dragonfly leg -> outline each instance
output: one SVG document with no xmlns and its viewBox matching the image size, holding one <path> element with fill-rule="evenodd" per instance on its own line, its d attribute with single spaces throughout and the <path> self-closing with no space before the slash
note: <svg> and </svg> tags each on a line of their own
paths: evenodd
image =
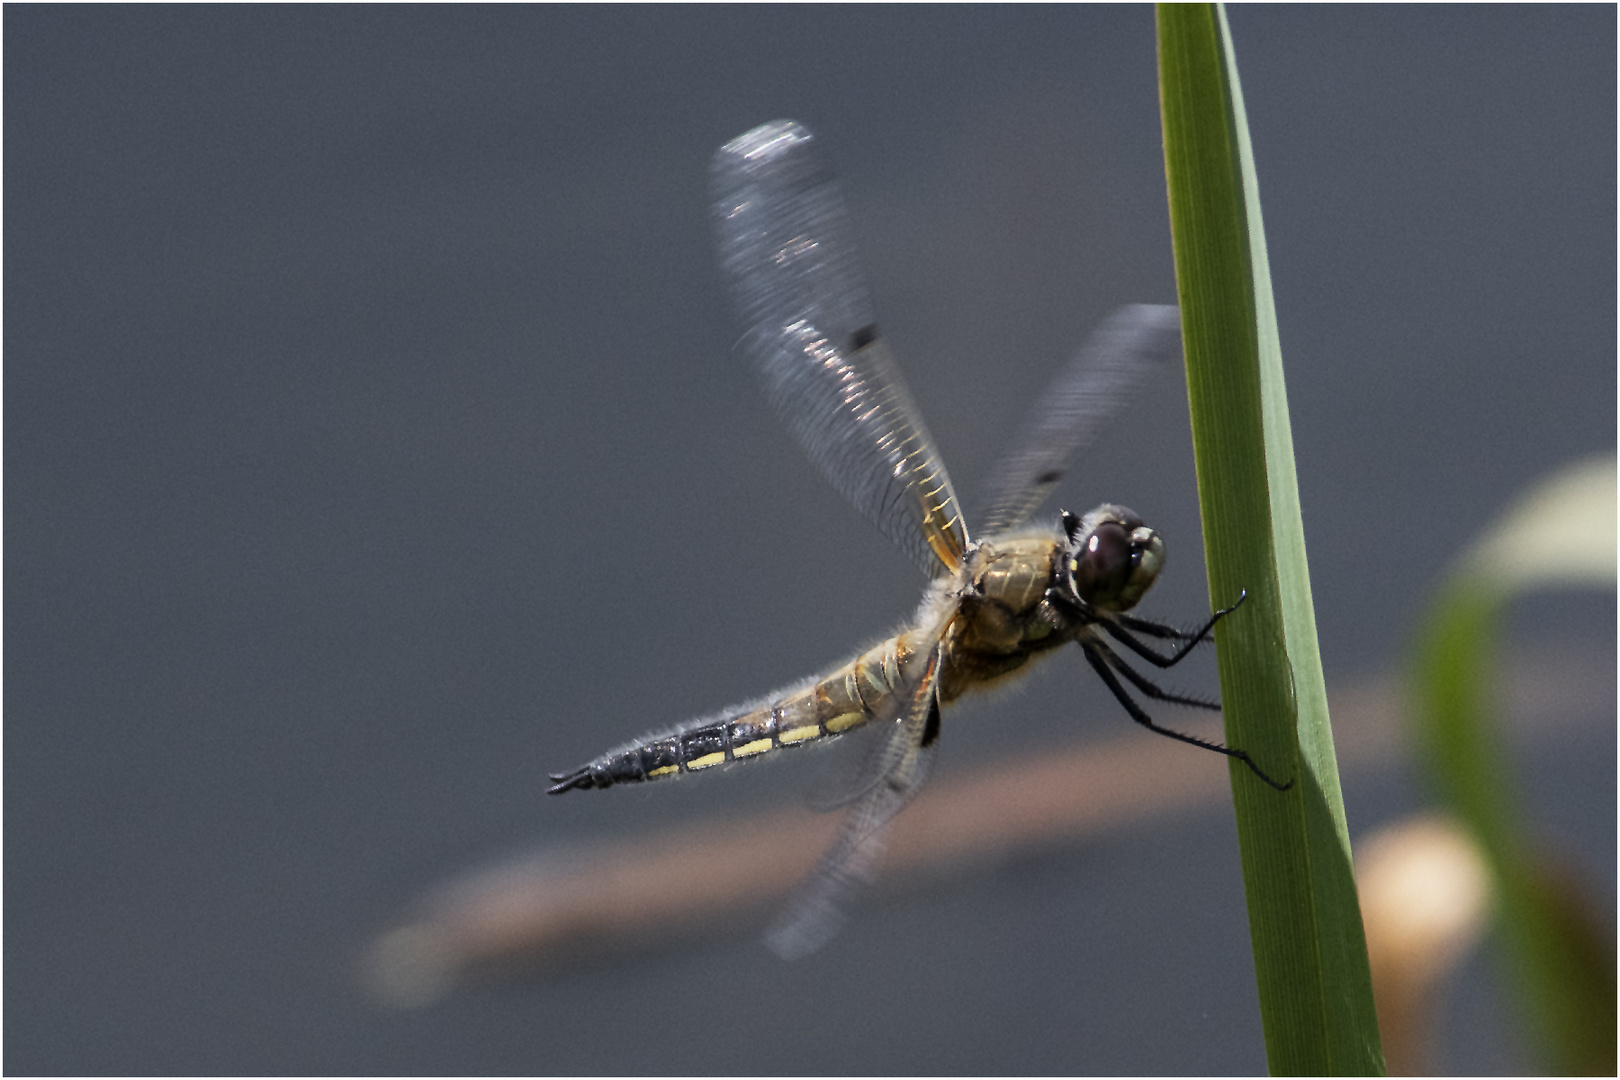
<svg viewBox="0 0 1620 1080">
<path fill-rule="evenodd" d="M 1126 664 L 1116 653 L 1100 642 L 1093 642 L 1090 647 L 1100 654 L 1100 658 L 1111 668 L 1110 673 L 1121 675 L 1140 692 L 1154 700 L 1215 711 L 1219 711 L 1221 707 L 1219 703 L 1204 698 L 1181 694 L 1165 690 Z"/>
<path fill-rule="evenodd" d="M 1166 693 L 1132 670 L 1101 642 L 1081 641 L 1081 646 L 1087 660 L 1134 721 L 1158 734 L 1242 761 L 1257 777 L 1276 790 L 1285 791 L 1292 787 L 1293 780 L 1283 783 L 1275 781 L 1256 765 L 1246 752 L 1160 726 L 1141 708 L 1115 676 L 1115 668 L 1144 693 L 1158 700 L 1211 707 L 1210 703 L 1184 698 Z"/>
<path fill-rule="evenodd" d="M 931 747 L 937 739 L 940 731 L 940 709 L 937 694 L 931 703 L 930 708 L 924 728 L 920 743 L 923 748 Z"/>
<path fill-rule="evenodd" d="M 1198 629 L 1190 631 L 1121 613 L 1108 620 L 1099 620 L 1110 634 L 1140 656 L 1159 667 L 1171 667 L 1209 636 L 1217 622 L 1240 606 L 1246 597 L 1246 590 L 1233 605 L 1217 610 Z M 1156 638 L 1174 640 L 1180 643 L 1167 654 L 1159 653 L 1133 637 L 1129 631 L 1145 634 Z"/>
</svg>

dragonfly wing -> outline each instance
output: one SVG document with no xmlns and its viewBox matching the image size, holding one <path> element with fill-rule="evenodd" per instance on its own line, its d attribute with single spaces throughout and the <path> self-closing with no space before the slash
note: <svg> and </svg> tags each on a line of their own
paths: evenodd
<svg viewBox="0 0 1620 1080">
<path fill-rule="evenodd" d="M 929 774 L 934 759 L 939 719 L 938 684 L 944 648 L 938 645 L 903 714 L 897 718 L 885 744 L 886 769 L 880 782 L 873 785 L 850 810 L 835 842 L 766 934 L 767 945 L 786 960 L 802 957 L 820 948 L 842 925 L 848 900 L 871 883 L 890 822 L 912 799 Z"/>
<path fill-rule="evenodd" d="M 968 540 L 950 480 L 876 322 L 838 182 L 819 160 L 810 132 L 794 122 L 778 121 L 756 128 L 721 147 L 713 161 L 712 178 L 721 265 L 745 331 L 740 344 L 762 375 L 767 395 L 814 463 L 831 484 L 931 575 L 957 569 Z"/>
<path fill-rule="evenodd" d="M 1130 305 L 1111 314 L 1045 390 L 1021 432 L 993 469 L 976 520 L 982 535 L 993 536 L 1020 526 L 1050 493 L 1082 448 L 1094 440 L 1104 425 L 1149 376 L 1181 358 L 1179 311 L 1174 305 Z"/>
</svg>

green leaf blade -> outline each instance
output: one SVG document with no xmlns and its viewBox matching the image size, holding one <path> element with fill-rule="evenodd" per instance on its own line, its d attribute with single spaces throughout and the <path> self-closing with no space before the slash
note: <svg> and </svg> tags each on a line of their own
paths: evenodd
<svg viewBox="0 0 1620 1080">
<path fill-rule="evenodd" d="M 1275 319 L 1253 161 L 1225 13 L 1208 5 L 1160 5 L 1158 24 L 1166 165 L 1194 440 L 1212 603 L 1224 607 L 1246 590 L 1249 601 L 1217 631 L 1227 738 L 1273 775 L 1295 777 L 1295 789 L 1279 795 L 1234 763 L 1234 794 L 1268 1062 L 1274 1073 L 1381 1074 L 1383 1065 L 1317 644 Z"/>
</svg>

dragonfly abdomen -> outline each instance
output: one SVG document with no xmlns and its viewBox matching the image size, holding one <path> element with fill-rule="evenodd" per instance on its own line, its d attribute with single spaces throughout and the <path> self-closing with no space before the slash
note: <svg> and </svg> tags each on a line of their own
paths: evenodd
<svg viewBox="0 0 1620 1080">
<path fill-rule="evenodd" d="M 898 690 L 913 683 L 920 674 L 904 634 L 882 642 L 821 679 L 807 681 L 760 702 L 754 702 L 618 748 L 569 773 L 554 775 L 550 794 L 659 779 L 709 769 L 729 762 L 757 758 L 771 751 L 845 733 L 876 719 L 890 719 L 898 713 L 902 697 Z"/>
</svg>

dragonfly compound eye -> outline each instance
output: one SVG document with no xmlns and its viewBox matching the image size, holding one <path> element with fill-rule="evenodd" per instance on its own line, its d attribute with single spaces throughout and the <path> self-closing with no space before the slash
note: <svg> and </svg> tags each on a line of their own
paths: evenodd
<svg viewBox="0 0 1620 1080">
<path fill-rule="evenodd" d="M 1071 572 L 1078 597 L 1094 608 L 1111 611 L 1124 611 L 1134 607 L 1154 581 L 1163 565 L 1165 547 L 1155 532 L 1130 515 L 1124 519 L 1100 521 L 1085 538 L 1071 562 Z"/>
</svg>

